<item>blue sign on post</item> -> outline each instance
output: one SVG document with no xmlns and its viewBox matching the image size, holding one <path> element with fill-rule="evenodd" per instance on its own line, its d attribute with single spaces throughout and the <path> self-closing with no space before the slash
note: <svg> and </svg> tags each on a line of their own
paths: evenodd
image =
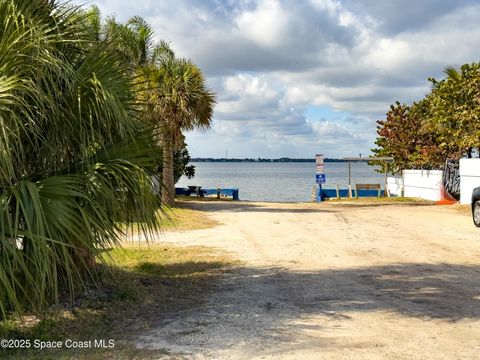
<svg viewBox="0 0 480 360">
<path fill-rule="evenodd" d="M 316 197 L 315 201 L 317 202 L 321 202 L 323 200 L 322 185 L 326 182 L 326 178 L 324 172 L 323 174 L 324 168 L 324 161 L 323 154 L 316 154 L 315 158 L 316 164 L 316 183 L 318 184 L 318 188 L 316 190 Z"/>
<path fill-rule="evenodd" d="M 316 183 L 319 184 L 324 184 L 326 181 L 326 175 L 324 174 L 316 174 Z"/>
</svg>

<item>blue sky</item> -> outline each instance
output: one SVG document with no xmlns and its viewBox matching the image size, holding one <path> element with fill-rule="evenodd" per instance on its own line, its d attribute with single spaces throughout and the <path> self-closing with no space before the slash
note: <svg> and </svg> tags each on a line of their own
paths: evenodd
<svg viewBox="0 0 480 360">
<path fill-rule="evenodd" d="M 480 1 L 464 0 L 347 0 L 343 1 L 329 0 L 188 0 L 172 1 L 150 0 L 95 0 L 86 4 L 97 4 L 105 16 L 116 16 L 117 20 L 124 21 L 135 15 L 143 16 L 153 27 L 158 40 L 163 39 L 170 42 L 178 57 L 190 58 L 201 67 L 207 76 L 209 87 L 217 93 L 218 101 L 211 130 L 186 134 L 190 150 L 193 157 L 223 157 L 227 148 L 230 157 L 312 157 L 316 153 L 324 153 L 328 158 L 370 153 L 376 136 L 376 121 L 384 116 L 390 105 L 396 101 L 408 103 L 421 98 L 429 91 L 428 77 L 442 78 L 444 67 L 479 61 L 480 37 Z"/>
</svg>

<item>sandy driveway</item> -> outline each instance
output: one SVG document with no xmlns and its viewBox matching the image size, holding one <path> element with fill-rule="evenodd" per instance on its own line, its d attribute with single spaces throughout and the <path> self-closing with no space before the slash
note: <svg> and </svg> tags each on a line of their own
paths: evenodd
<svg viewBox="0 0 480 360">
<path fill-rule="evenodd" d="M 142 347 L 170 349 L 174 355 L 166 358 L 211 359 L 480 359 L 480 229 L 475 228 L 467 215 L 450 206 L 401 205 L 293 204 L 221 202 L 195 204 L 222 224 L 214 228 L 194 231 L 166 233 L 165 240 L 180 245 L 205 245 L 227 250 L 244 262 L 244 266 L 225 275 L 218 289 L 204 306 L 189 312 L 171 314 L 161 325 L 140 337 L 137 344 Z"/>
</svg>

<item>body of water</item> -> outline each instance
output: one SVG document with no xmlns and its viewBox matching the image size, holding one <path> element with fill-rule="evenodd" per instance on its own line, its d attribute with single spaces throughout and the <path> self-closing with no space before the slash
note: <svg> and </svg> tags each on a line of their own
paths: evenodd
<svg viewBox="0 0 480 360">
<path fill-rule="evenodd" d="M 204 188 L 239 188 L 240 200 L 289 202 L 302 201 L 311 201 L 311 193 L 312 187 L 315 183 L 315 163 L 263 163 L 245 162 L 227 163 L 202 162 L 193 164 L 196 168 L 196 174 L 193 179 L 181 178 L 176 186 L 181 187 L 192 185 L 202 186 Z M 335 188 L 337 184 L 342 188 L 348 188 L 348 163 L 340 162 L 327 162 L 324 166 L 324 172 L 326 176 L 326 183 L 323 188 Z M 375 167 L 370 166 L 366 163 L 351 163 L 351 175 L 352 187 L 357 183 L 375 183 L 384 184 L 384 175 L 375 171 Z"/>
</svg>

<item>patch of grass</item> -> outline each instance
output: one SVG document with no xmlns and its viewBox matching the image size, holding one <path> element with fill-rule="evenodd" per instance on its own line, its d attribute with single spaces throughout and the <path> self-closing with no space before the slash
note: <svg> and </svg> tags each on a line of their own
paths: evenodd
<svg viewBox="0 0 480 360">
<path fill-rule="evenodd" d="M 177 231 L 198 230 L 213 227 L 218 225 L 218 222 L 214 220 L 205 212 L 198 210 L 189 208 L 187 204 L 181 203 L 176 203 L 176 206 L 172 208 L 165 207 L 157 211 L 157 215 L 161 229 L 167 231 Z M 122 224 L 122 228 L 129 234 L 135 234 L 140 232 L 141 223 L 133 223 L 131 224 Z"/>
<path fill-rule="evenodd" d="M 136 349 L 133 345 L 121 343 L 122 344 L 115 344 L 114 348 L 110 349 L 105 348 L 89 349 L 83 349 L 41 350 L 27 350 L 11 352 L 1 359 L 22 360 L 30 359 L 28 360 L 133 360 L 158 359 L 160 356 L 168 354 L 168 351 L 162 350 Z"/>
<path fill-rule="evenodd" d="M 130 271 L 134 271 L 140 274 L 151 274 L 166 277 L 179 277 L 203 275 L 212 271 L 223 267 L 227 264 L 232 264 L 232 260 L 227 256 L 214 253 L 210 248 L 197 246 L 187 247 L 176 247 L 168 245 L 161 246 L 159 245 L 147 245 L 142 243 L 139 245 L 133 245 L 122 248 L 113 249 L 104 259 L 109 263 L 114 263 L 124 269 Z"/>
<path fill-rule="evenodd" d="M 387 204 L 404 203 L 427 204 L 434 204 L 437 202 L 417 198 L 405 197 L 361 197 L 359 198 L 345 198 L 337 199 L 333 198 L 326 201 L 328 203 L 341 203 L 364 204 L 383 204 L 381 203 Z"/>
<path fill-rule="evenodd" d="M 180 231 L 204 229 L 217 226 L 218 222 L 211 218 L 208 213 L 200 210 L 189 208 L 187 204 L 177 202 L 175 207 L 166 211 L 170 219 L 162 218 L 161 223 L 163 229 L 170 230 L 176 230 Z"/>
<path fill-rule="evenodd" d="M 215 253 L 212 249 L 203 247 L 187 247 L 183 248 L 166 245 L 131 245 L 124 248 L 115 248 L 103 254 L 105 265 L 99 265 L 94 274 L 95 282 L 87 284 L 86 289 L 77 295 L 72 303 L 65 299 L 60 303 L 53 306 L 43 315 L 29 314 L 21 319 L 14 316 L 0 323 L 0 338 L 52 341 L 63 341 L 69 339 L 84 341 L 99 339 L 115 340 L 115 348 L 61 349 L 40 350 L 36 349 L 0 350 L 0 358 L 15 359 L 155 359 L 166 352 L 162 350 L 140 350 L 135 348 L 131 342 L 134 336 L 159 324 L 166 314 L 191 308 L 201 305 L 215 289 L 219 276 L 237 263 L 227 255 Z"/>
<path fill-rule="evenodd" d="M 182 231 L 207 229 L 218 225 L 218 222 L 214 220 L 205 212 L 193 209 L 181 205 L 173 208 L 169 208 L 165 207 L 160 210 L 158 210 L 157 215 L 160 227 L 161 230 L 170 231 Z M 138 234 L 141 230 L 141 223 L 131 223 L 129 224 L 121 224 L 119 227 L 129 235 Z"/>
</svg>

